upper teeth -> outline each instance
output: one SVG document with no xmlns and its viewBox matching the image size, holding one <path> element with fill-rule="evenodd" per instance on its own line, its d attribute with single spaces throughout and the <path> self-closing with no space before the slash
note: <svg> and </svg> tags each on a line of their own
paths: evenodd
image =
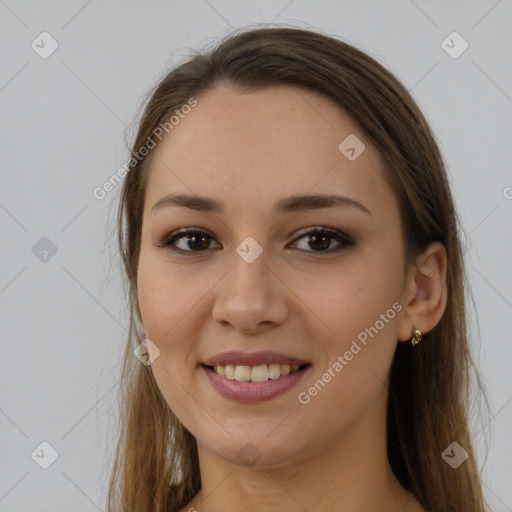
<svg viewBox="0 0 512 512">
<path fill-rule="evenodd" d="M 221 376 L 231 380 L 261 382 L 266 381 L 269 379 L 275 379 L 289 374 L 298 371 L 300 365 L 263 364 L 255 366 L 230 365 L 222 365 L 214 366 L 214 371 Z"/>
</svg>

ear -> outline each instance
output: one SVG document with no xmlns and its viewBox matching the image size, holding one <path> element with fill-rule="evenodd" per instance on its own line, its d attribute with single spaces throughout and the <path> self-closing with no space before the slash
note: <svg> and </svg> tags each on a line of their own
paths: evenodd
<svg viewBox="0 0 512 512">
<path fill-rule="evenodd" d="M 400 320 L 397 338 L 401 341 L 410 341 L 413 325 L 424 334 L 434 328 L 443 316 L 447 301 L 447 287 L 446 283 L 447 265 L 447 255 L 445 246 L 440 242 L 432 242 L 424 253 L 418 256 L 408 272 L 404 292 L 402 297 L 403 313 Z"/>
</svg>

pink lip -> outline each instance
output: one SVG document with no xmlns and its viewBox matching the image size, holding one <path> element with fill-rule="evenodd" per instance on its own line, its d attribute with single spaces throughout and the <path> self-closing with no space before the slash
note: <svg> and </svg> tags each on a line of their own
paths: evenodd
<svg viewBox="0 0 512 512">
<path fill-rule="evenodd" d="M 301 365 L 309 363 L 309 361 L 298 359 L 292 356 L 288 356 L 274 351 L 263 351 L 252 353 L 248 353 L 234 350 L 215 355 L 202 363 L 207 366 L 223 365 L 224 366 L 229 364 L 250 366 L 254 366 L 262 364 L 278 364 L 283 365 L 287 364 L 294 365 Z"/>
<path fill-rule="evenodd" d="M 304 376 L 310 372 L 312 366 L 308 366 L 303 369 L 291 374 L 274 379 L 262 382 L 240 382 L 235 380 L 231 380 L 221 376 L 212 370 L 203 365 L 201 369 L 206 375 L 215 389 L 224 397 L 236 401 L 248 403 L 260 402 L 271 399 L 283 394 L 295 386 Z"/>
</svg>

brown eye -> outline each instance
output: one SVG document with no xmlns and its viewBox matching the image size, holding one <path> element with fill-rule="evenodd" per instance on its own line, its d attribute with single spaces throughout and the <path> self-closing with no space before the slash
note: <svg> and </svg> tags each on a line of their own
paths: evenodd
<svg viewBox="0 0 512 512">
<path fill-rule="evenodd" d="M 187 254 L 209 250 L 210 242 L 213 238 L 205 231 L 193 228 L 187 228 L 165 237 L 159 244 L 159 247 L 179 253 L 183 254 Z M 178 242 L 182 247 L 177 246 Z"/>
<path fill-rule="evenodd" d="M 354 244 L 348 235 L 337 230 L 326 228 L 315 228 L 308 231 L 298 238 L 296 240 L 306 239 L 307 246 L 313 249 L 313 251 L 306 249 L 298 249 L 300 250 L 304 250 L 308 252 L 336 252 Z M 329 248 L 333 240 L 334 240 L 338 243 L 339 247 L 333 249 Z"/>
</svg>

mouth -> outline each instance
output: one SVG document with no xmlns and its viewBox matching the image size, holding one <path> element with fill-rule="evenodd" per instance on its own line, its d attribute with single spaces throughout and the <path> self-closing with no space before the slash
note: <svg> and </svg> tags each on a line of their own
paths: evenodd
<svg viewBox="0 0 512 512">
<path fill-rule="evenodd" d="M 269 364 L 258 364 L 253 366 L 232 364 L 218 365 L 210 365 L 202 364 L 200 367 L 210 385 L 223 397 L 233 401 L 247 404 L 268 401 L 276 398 L 290 391 L 312 371 L 312 365 L 308 363 L 297 365 L 271 363 Z"/>
<path fill-rule="evenodd" d="M 209 366 L 204 364 L 202 366 L 209 371 L 213 372 L 222 377 L 228 380 L 234 380 L 240 382 L 255 382 L 253 383 L 265 382 L 269 380 L 276 380 L 286 376 L 300 372 L 312 365 L 308 363 L 302 365 L 296 364 L 280 364 L 272 363 L 270 364 L 261 364 L 252 366 L 231 364 L 223 365 L 213 365 Z"/>
<path fill-rule="evenodd" d="M 262 402 L 276 398 L 291 390 L 312 371 L 312 365 L 308 360 L 300 359 L 293 355 L 267 350 L 252 353 L 236 350 L 231 350 L 208 358 L 200 363 L 200 367 L 208 382 L 219 394 L 228 399 L 244 403 Z"/>
</svg>

